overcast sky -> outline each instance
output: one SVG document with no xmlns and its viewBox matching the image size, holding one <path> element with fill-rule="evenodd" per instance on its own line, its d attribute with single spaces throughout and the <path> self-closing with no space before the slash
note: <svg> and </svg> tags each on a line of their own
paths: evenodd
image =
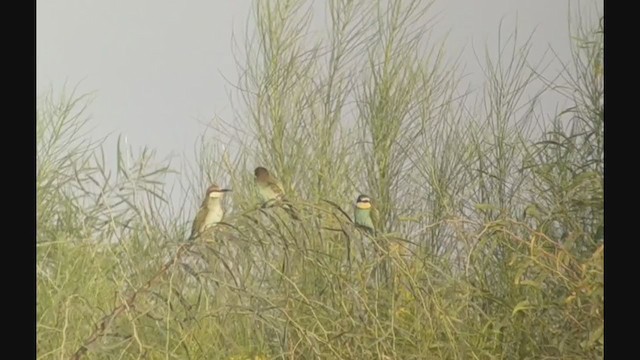
<svg viewBox="0 0 640 360">
<path fill-rule="evenodd" d="M 192 155 L 194 142 L 208 120 L 216 115 L 229 119 L 231 113 L 228 97 L 229 86 L 223 78 L 236 79 L 236 69 L 232 53 L 232 32 L 242 33 L 250 14 L 252 0 L 200 0 L 180 1 L 158 0 L 118 0 L 100 1 L 78 0 L 37 0 L 37 93 L 41 94 L 50 87 L 60 92 L 66 80 L 68 88 L 80 82 L 79 92 L 96 91 L 96 97 L 88 112 L 92 115 L 96 138 L 109 132 L 126 135 L 128 143 L 136 147 L 149 146 L 163 156 L 170 153 Z M 499 19 L 505 19 L 507 30 L 517 19 L 522 39 L 535 29 L 533 56 L 541 55 L 551 45 L 561 57 L 568 57 L 569 36 L 567 19 L 569 2 L 565 0 L 441 0 L 436 2 L 435 11 L 439 12 L 436 33 L 443 35 L 449 30 L 448 52 L 453 54 L 465 48 L 462 60 L 472 79 L 481 79 L 471 45 L 480 50 L 485 43 L 496 44 Z M 602 9 L 602 0 L 573 0 L 572 6 Z"/>
</svg>

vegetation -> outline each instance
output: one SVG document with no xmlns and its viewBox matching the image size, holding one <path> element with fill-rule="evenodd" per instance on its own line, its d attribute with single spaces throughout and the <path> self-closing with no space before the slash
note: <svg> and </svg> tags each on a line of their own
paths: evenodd
<svg viewBox="0 0 640 360">
<path fill-rule="evenodd" d="M 521 42 L 514 33 L 498 44 L 498 55 L 484 54 L 486 85 L 480 93 L 460 93 L 460 69 L 429 36 L 429 5 L 422 1 L 327 1 L 326 33 L 310 32 L 312 8 L 308 1 L 255 1 L 256 32 L 248 36 L 238 61 L 240 74 L 234 100 L 236 119 L 213 121 L 214 133 L 202 136 L 196 167 L 176 172 L 170 163 L 157 162 L 149 149 L 137 154 L 119 141 L 113 172 L 101 141 L 90 141 L 85 133 L 87 96 L 49 94 L 41 100 L 37 118 L 37 358 L 150 359 L 593 359 L 603 358 L 603 254 L 604 250 L 603 175 L 603 19 L 576 24 L 572 57 L 555 79 L 545 78 L 529 58 L 530 40 Z M 215 232 L 215 241 L 187 241 L 191 218 L 206 187 L 213 182 L 233 188 L 226 198 L 227 215 Z M 274 171 L 303 219 L 295 222 L 278 208 L 261 209 L 253 182 L 253 167 L 263 165 Z M 371 195 L 380 211 L 380 234 L 371 240 L 351 224 L 352 207 L 359 192 Z M 551 93 L 565 97 L 568 107 L 551 116 L 541 109 L 540 97 Z M 173 191 L 165 185 L 168 174 L 176 173 L 189 197 L 181 206 L 169 201 Z"/>
</svg>

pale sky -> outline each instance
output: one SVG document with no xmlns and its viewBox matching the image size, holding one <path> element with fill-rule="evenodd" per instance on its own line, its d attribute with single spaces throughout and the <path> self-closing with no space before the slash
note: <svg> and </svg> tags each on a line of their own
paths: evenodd
<svg viewBox="0 0 640 360">
<path fill-rule="evenodd" d="M 232 53 L 232 31 L 242 36 L 251 10 L 251 0 L 200 0 L 180 1 L 158 0 L 118 0 L 100 1 L 78 0 L 37 0 L 37 48 L 37 94 L 42 94 L 49 86 L 59 93 L 66 81 L 68 89 L 80 82 L 79 92 L 96 91 L 96 97 L 89 109 L 97 137 L 111 133 L 125 135 L 134 148 L 149 146 L 162 157 L 171 153 L 193 157 L 193 144 L 208 120 L 215 116 L 230 119 L 229 85 L 224 78 L 236 80 L 236 69 Z M 472 49 L 481 50 L 485 44 L 496 44 L 500 18 L 505 20 L 504 29 L 511 30 L 517 18 L 521 39 L 526 38 L 535 28 L 533 56 L 539 56 L 551 45 L 559 55 L 568 59 L 569 50 L 568 17 L 569 2 L 565 0 L 438 0 L 434 8 L 438 21 L 435 35 L 443 35 L 449 30 L 448 53 L 455 54 L 465 48 L 462 60 L 472 80 L 481 79 Z M 574 0 L 570 4 L 591 10 L 603 7 L 601 0 Z"/>
</svg>

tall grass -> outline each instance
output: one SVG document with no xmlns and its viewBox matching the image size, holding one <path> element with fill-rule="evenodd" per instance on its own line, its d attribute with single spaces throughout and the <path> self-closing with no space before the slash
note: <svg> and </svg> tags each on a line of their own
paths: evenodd
<svg viewBox="0 0 640 360">
<path fill-rule="evenodd" d="M 183 204 L 170 204 L 166 178 L 176 172 L 169 162 L 158 162 L 147 148 L 138 153 L 119 140 L 115 150 L 116 166 L 111 171 L 102 141 L 89 141 L 87 135 L 86 96 L 51 94 L 41 100 L 37 120 L 37 345 L 39 358 L 122 358 L 237 359 L 271 358 L 388 359 L 599 358 L 603 357 L 603 125 L 602 22 L 582 20 L 575 28 L 572 56 L 557 77 L 545 78 L 541 59 L 530 59 L 532 37 L 522 41 L 515 32 L 498 43 L 498 54 L 482 56 L 487 85 L 478 93 L 464 92 L 459 63 L 447 60 L 443 44 L 430 37 L 430 3 L 418 1 L 327 1 L 324 33 L 313 28 L 315 12 L 310 1 L 256 1 L 251 20 L 256 25 L 237 53 L 239 73 L 234 100 L 235 119 L 215 119 L 199 141 L 195 166 L 177 169 L 186 198 Z M 234 188 L 225 201 L 228 213 L 216 229 L 214 241 L 185 242 L 193 213 L 206 186 L 213 182 Z M 302 220 L 296 221 L 278 208 L 261 208 L 253 183 L 253 167 L 268 166 L 282 182 Z M 378 234 L 371 239 L 352 224 L 352 205 L 360 192 L 372 196 L 381 215 Z M 564 95 L 571 105 L 554 115 L 541 106 L 541 95 L 550 92 Z"/>
</svg>

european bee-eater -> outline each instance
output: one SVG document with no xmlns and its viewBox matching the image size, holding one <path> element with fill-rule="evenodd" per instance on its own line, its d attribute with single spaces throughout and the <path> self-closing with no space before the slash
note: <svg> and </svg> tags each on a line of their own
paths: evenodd
<svg viewBox="0 0 640 360">
<path fill-rule="evenodd" d="M 282 204 L 282 206 L 289 214 L 293 219 L 300 220 L 294 209 L 291 205 L 286 203 L 288 201 L 285 197 L 283 188 L 279 181 L 272 176 L 266 168 L 262 167 L 258 167 L 254 170 L 255 182 L 265 206 L 271 203 L 275 203 Z"/>
<path fill-rule="evenodd" d="M 230 189 L 223 189 L 214 184 L 207 189 L 205 197 L 201 205 L 193 222 L 190 240 L 199 236 L 208 228 L 214 226 L 222 220 L 224 213 L 221 201 L 224 193 L 232 190 Z"/>
<path fill-rule="evenodd" d="M 374 219 L 376 218 L 376 210 L 372 206 L 370 198 L 366 195 L 359 195 L 356 202 L 355 208 L 354 219 L 357 226 L 367 231 L 370 235 L 374 235 L 375 233 Z"/>
</svg>

